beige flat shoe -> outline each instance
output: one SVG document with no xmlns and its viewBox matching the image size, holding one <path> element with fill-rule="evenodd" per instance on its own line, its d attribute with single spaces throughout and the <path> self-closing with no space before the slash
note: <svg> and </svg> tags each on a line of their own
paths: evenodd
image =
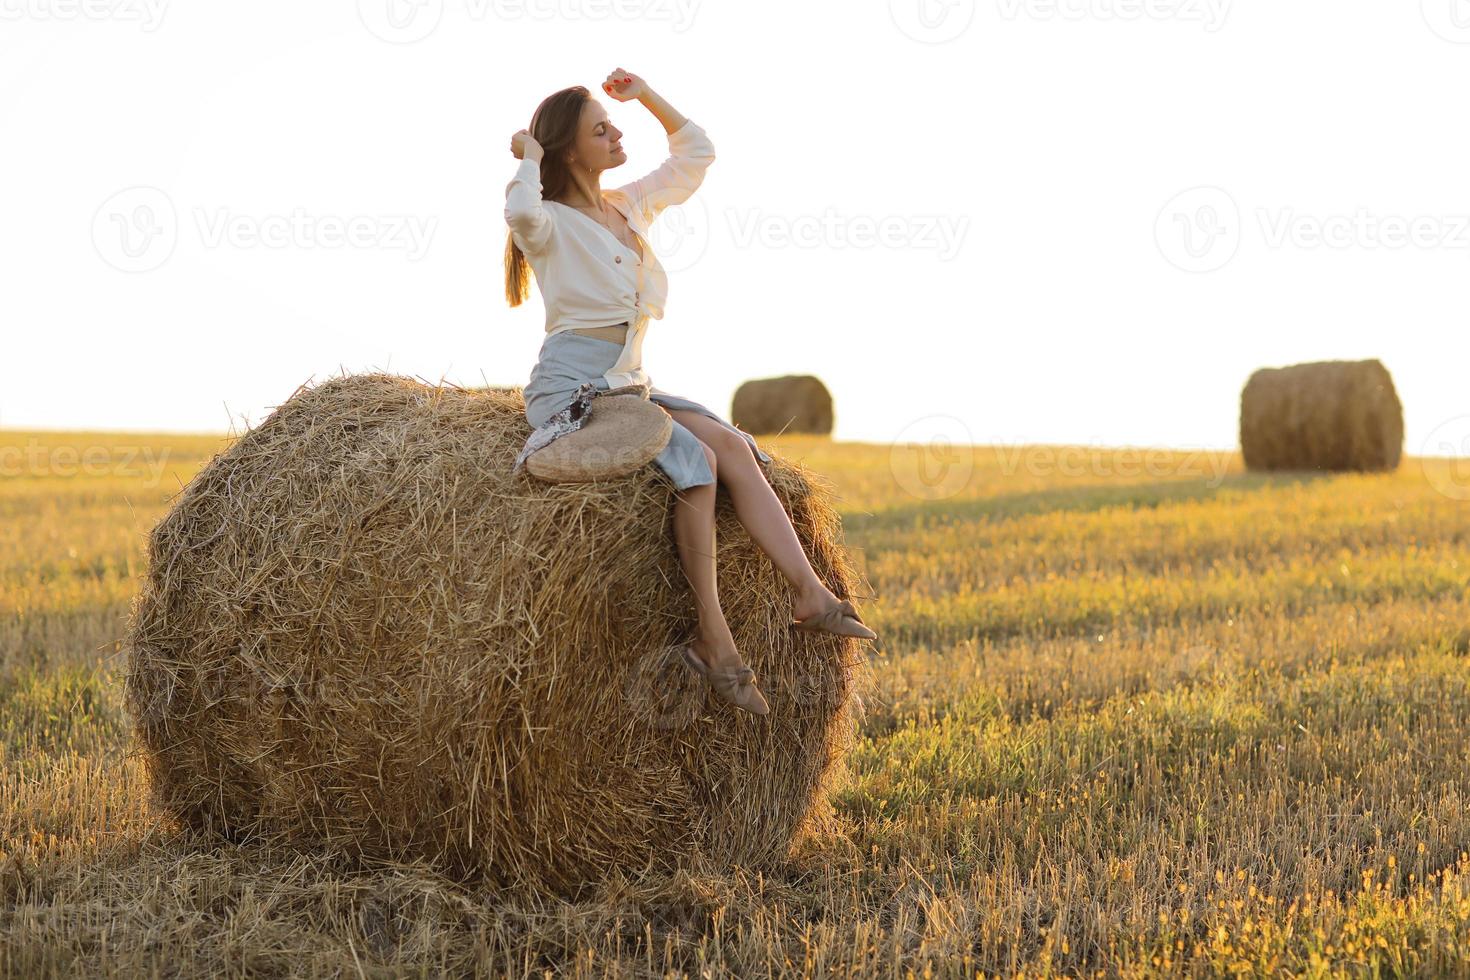
<svg viewBox="0 0 1470 980">
<path fill-rule="evenodd" d="M 682 655 L 691 668 L 708 682 L 713 690 L 723 699 L 737 707 L 757 715 L 769 714 L 769 707 L 761 692 L 756 686 L 754 671 L 747 666 L 716 668 L 708 667 L 699 657 L 691 644 L 685 644 L 681 649 Z"/>
<path fill-rule="evenodd" d="M 839 603 L 822 612 L 792 622 L 790 627 L 801 630 L 827 632 L 837 635 L 852 636 L 867 639 L 876 639 L 876 633 L 863 624 L 854 606 L 847 599 L 841 599 Z"/>
</svg>

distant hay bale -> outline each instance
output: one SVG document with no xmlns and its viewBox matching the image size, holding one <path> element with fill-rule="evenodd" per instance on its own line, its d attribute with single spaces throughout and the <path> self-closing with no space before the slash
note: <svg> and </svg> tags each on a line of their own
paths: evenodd
<svg viewBox="0 0 1470 980">
<path fill-rule="evenodd" d="M 731 420 L 735 425 L 754 435 L 785 433 L 831 434 L 833 427 L 833 400 L 826 386 L 814 375 L 787 375 L 777 377 L 749 380 L 740 385 L 733 396 Z"/>
<path fill-rule="evenodd" d="M 1245 464 L 1249 470 L 1310 469 L 1333 471 L 1393 471 L 1400 463 L 1404 430 L 1402 408 L 1389 372 L 1378 359 L 1355 361 L 1341 360 L 1305 363 L 1279 368 L 1262 368 L 1253 373 L 1242 390 L 1240 404 L 1240 444 Z"/>
<path fill-rule="evenodd" d="M 434 387 L 389 374 L 365 374 L 304 387 L 202 469 L 150 535 L 148 573 L 129 615 L 126 697 L 157 807 L 197 829 L 355 857 L 422 859 L 461 877 L 569 891 L 610 871 L 676 865 L 686 854 L 756 866 L 783 857 L 797 838 L 829 827 L 827 792 L 841 773 L 868 668 L 859 640 L 789 630 L 791 589 L 749 538 L 722 494 L 717 508 L 718 587 L 732 632 L 772 705 L 769 717 L 749 716 L 721 702 L 674 654 L 676 642 L 693 636 L 697 613 L 672 538 L 673 485 L 657 467 L 620 479 L 560 486 L 508 474 L 528 433 L 521 396 Z M 827 488 L 815 487 L 799 465 L 776 459 L 769 477 L 818 573 L 840 597 L 854 579 Z"/>
</svg>

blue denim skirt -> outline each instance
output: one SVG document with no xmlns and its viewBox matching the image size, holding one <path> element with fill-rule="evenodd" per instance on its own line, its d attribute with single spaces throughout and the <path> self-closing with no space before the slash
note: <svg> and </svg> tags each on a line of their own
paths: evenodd
<svg viewBox="0 0 1470 980">
<path fill-rule="evenodd" d="M 587 381 L 603 391 L 611 386 L 604 373 L 613 367 L 623 352 L 624 343 L 563 331 L 546 337 L 523 393 L 527 421 L 536 428 L 572 401 L 579 386 Z M 715 479 L 700 441 L 694 433 L 675 420 L 669 442 L 652 462 L 672 480 L 675 489 L 714 483 Z M 768 465 L 773 461 L 756 443 L 752 436 L 728 422 L 702 404 L 661 390 L 650 381 L 650 400 L 668 409 L 693 411 L 710 419 L 742 437 L 761 464 Z"/>
</svg>

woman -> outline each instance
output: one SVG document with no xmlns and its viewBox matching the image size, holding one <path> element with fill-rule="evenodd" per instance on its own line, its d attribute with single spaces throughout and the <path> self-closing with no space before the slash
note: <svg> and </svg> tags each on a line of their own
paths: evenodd
<svg viewBox="0 0 1470 980">
<path fill-rule="evenodd" d="M 510 150 L 521 163 L 506 190 L 506 293 L 513 308 L 529 298 L 528 265 L 534 273 L 546 306 L 546 336 L 524 392 L 527 420 L 535 428 L 570 403 L 582 382 L 603 390 L 629 384 L 649 384 L 650 398 L 673 418 L 673 435 L 654 461 L 676 486 L 675 535 L 679 557 L 698 603 L 698 637 L 683 650 L 687 662 L 727 701 L 760 715 L 770 710 L 737 649 L 719 604 L 716 588 L 714 513 L 717 480 L 725 486 L 742 525 L 796 590 L 793 626 L 875 639 L 848 600 L 840 600 L 819 580 L 762 468 L 772 461 L 750 436 L 698 403 L 653 387 L 641 364 L 641 344 L 649 319 L 662 319 L 668 280 L 648 243 L 649 227 L 665 207 L 688 200 L 716 155 L 706 133 L 635 76 L 618 68 L 603 82 L 605 92 L 620 103 L 638 99 L 669 134 L 670 158 L 647 176 L 604 192 L 600 174 L 626 162 L 621 133 L 586 87 L 575 86 L 553 93 L 535 110 L 530 128 L 513 134 Z"/>
</svg>

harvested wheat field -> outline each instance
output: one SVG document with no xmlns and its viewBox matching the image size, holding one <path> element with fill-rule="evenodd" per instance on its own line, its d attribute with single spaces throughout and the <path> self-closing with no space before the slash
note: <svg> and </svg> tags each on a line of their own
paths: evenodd
<svg viewBox="0 0 1470 980">
<path fill-rule="evenodd" d="M 1076 448 L 1085 465 L 1057 466 L 1058 447 L 951 447 L 944 494 L 922 493 L 930 461 L 908 448 L 791 435 L 762 440 L 825 573 L 850 586 L 880 639 L 843 668 L 840 646 L 792 642 L 779 630 L 789 597 L 720 500 L 721 591 L 743 648 L 764 676 L 821 664 L 857 685 L 853 740 L 825 769 L 818 748 L 852 703 L 801 718 L 798 693 L 778 686 L 769 718 L 738 718 L 712 697 L 662 725 L 573 680 L 579 667 L 603 684 L 639 650 L 657 650 L 690 623 L 672 553 L 659 554 L 656 477 L 600 488 L 511 488 L 487 464 L 513 455 L 505 391 L 441 396 L 381 380 L 377 389 L 339 385 L 237 438 L 4 431 L 0 519 L 0 972 L 7 976 L 483 976 L 1468 975 L 1470 964 L 1470 518 L 1462 463 L 1406 456 L 1393 472 L 1246 472 L 1239 455 Z M 514 551 L 536 548 L 523 581 L 507 573 Z M 589 653 L 590 636 L 606 629 L 615 642 Z M 497 809 L 502 793 L 536 806 Z"/>
</svg>

